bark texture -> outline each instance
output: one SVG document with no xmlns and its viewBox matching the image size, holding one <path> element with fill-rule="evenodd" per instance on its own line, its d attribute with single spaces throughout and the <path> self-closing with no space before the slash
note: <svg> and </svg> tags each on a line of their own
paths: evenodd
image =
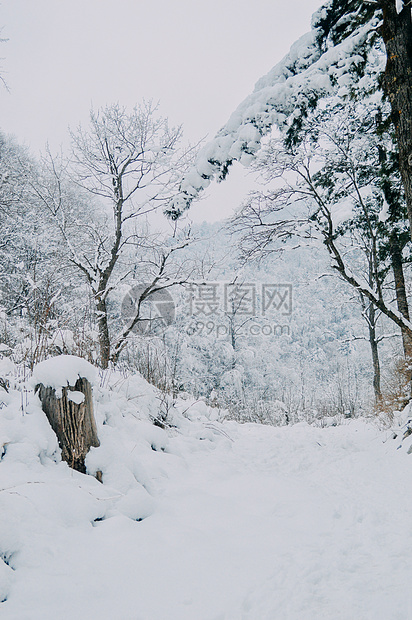
<svg viewBox="0 0 412 620">
<path fill-rule="evenodd" d="M 99 338 L 100 360 L 100 364 L 101 368 L 106 369 L 108 368 L 110 357 L 110 352 L 111 348 L 107 312 L 106 301 L 104 298 L 97 301 L 96 307 L 98 316 L 98 330 Z"/>
<path fill-rule="evenodd" d="M 96 425 L 94 417 L 91 385 L 87 379 L 79 378 L 74 386 L 69 386 L 62 388 L 62 397 L 57 399 L 55 389 L 40 384 L 35 387 L 42 404 L 42 408 L 58 438 L 59 444 L 62 450 L 62 459 L 68 463 L 70 467 L 82 473 L 86 473 L 85 458 L 91 447 L 97 447 L 101 444 L 98 439 Z M 78 403 L 78 398 L 74 395 L 72 401 L 69 394 L 74 392 L 81 392 L 84 396 L 83 402 Z"/>
<path fill-rule="evenodd" d="M 373 384 L 375 399 L 377 403 L 381 398 L 381 375 L 379 355 L 378 342 L 376 334 L 376 307 L 370 302 L 368 310 L 368 322 L 369 340 L 371 351 L 373 370 Z"/>
<path fill-rule="evenodd" d="M 384 87 L 391 104 L 392 120 L 394 124 L 399 153 L 399 167 L 405 194 L 409 221 L 412 234 L 412 26 L 411 9 L 409 2 L 398 15 L 394 0 L 378 0 L 383 12 L 383 24 L 381 30 L 387 54 Z"/>
<path fill-rule="evenodd" d="M 410 320 L 408 303 L 406 291 L 403 267 L 402 250 L 398 242 L 395 234 L 392 234 L 390 248 L 392 269 L 394 277 L 395 287 L 397 306 L 399 311 L 408 321 Z M 401 328 L 403 348 L 406 363 L 410 366 L 412 359 L 412 338 L 410 333 L 405 328 Z"/>
</svg>

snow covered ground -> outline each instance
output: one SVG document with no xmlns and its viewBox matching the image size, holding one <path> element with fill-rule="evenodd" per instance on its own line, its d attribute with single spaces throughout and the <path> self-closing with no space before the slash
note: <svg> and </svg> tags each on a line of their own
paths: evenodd
<svg viewBox="0 0 412 620">
<path fill-rule="evenodd" d="M 412 456 L 407 454 L 408 444 L 402 445 L 372 424 L 358 420 L 338 427 L 316 428 L 304 424 L 280 428 L 218 421 L 217 413 L 202 403 L 182 399 L 168 413 L 176 428 L 166 431 L 152 425 L 149 417 L 166 405 L 142 378 L 102 374 L 94 393 L 101 446 L 90 453 L 89 468 L 103 470 L 104 484 L 70 469 L 59 460 L 55 438 L 33 394 L 23 399 L 18 391 L 0 394 L 5 406 L 0 410 L 3 454 L 0 464 L 0 557 L 0 617 L 9 620 L 248 620 L 409 620 L 412 616 L 412 495 L 410 491 Z"/>
</svg>

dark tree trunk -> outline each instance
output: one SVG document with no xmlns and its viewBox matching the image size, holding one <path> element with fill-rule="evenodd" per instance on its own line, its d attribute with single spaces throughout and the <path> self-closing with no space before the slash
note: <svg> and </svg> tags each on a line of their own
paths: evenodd
<svg viewBox="0 0 412 620">
<path fill-rule="evenodd" d="M 369 340 L 371 351 L 373 370 L 373 384 L 375 399 L 377 403 L 381 398 L 381 376 L 379 356 L 378 343 L 376 336 L 376 307 L 370 302 L 368 310 L 368 320 Z"/>
<path fill-rule="evenodd" d="M 404 277 L 402 254 L 402 248 L 395 232 L 391 236 L 390 245 L 391 261 L 394 278 L 397 306 L 400 313 L 409 321 L 409 310 Z M 412 359 L 412 340 L 410 332 L 404 329 L 401 329 L 404 354 L 407 365 L 410 366 Z"/>
<path fill-rule="evenodd" d="M 396 296 L 398 311 L 409 321 L 409 311 L 404 277 L 402 255 L 402 248 L 395 232 L 391 237 L 391 243 L 390 247 L 392 268 L 394 276 Z M 407 390 L 407 398 L 405 405 L 412 395 L 412 338 L 410 332 L 404 329 L 401 329 L 403 348 L 404 352 Z"/>
<path fill-rule="evenodd" d="M 110 357 L 110 337 L 109 333 L 107 316 L 106 299 L 97 300 L 96 308 L 98 316 L 98 331 L 100 355 L 100 364 L 101 368 L 106 369 L 108 368 Z"/>
<path fill-rule="evenodd" d="M 399 167 L 405 194 L 411 233 L 412 235 L 412 29 L 411 8 L 409 2 L 398 15 L 396 11 L 395 0 L 378 0 L 383 12 L 383 24 L 381 30 L 386 49 L 387 59 L 385 74 L 385 91 L 391 103 L 392 117 L 395 128 L 399 154 Z"/>
<path fill-rule="evenodd" d="M 44 411 L 58 439 L 59 444 L 62 450 L 62 459 L 68 463 L 75 470 L 86 473 L 85 458 L 91 446 L 96 447 L 100 446 L 94 417 L 91 385 L 87 379 L 79 378 L 74 387 L 62 387 L 62 398 L 57 398 L 55 389 L 38 384 L 36 388 Z M 84 395 L 83 402 L 79 402 L 81 398 L 79 392 Z"/>
</svg>

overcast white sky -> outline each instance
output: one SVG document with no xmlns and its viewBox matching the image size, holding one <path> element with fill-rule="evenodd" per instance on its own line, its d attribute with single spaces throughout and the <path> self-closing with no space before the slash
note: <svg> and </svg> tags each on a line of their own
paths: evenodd
<svg viewBox="0 0 412 620">
<path fill-rule="evenodd" d="M 0 4 L 0 23 L 3 27 L 2 36 L 9 41 L 1 45 L 2 69 L 9 87 L 9 93 L 0 88 L 0 130 L 13 134 L 37 153 L 48 141 L 54 150 L 67 143 L 67 127 L 86 122 L 90 108 L 114 102 L 131 107 L 142 98 L 160 100 L 160 111 L 174 124 L 183 124 L 187 141 L 196 142 L 204 136 L 212 137 L 227 120 L 234 109 L 253 89 L 255 82 L 285 55 L 294 41 L 309 30 L 311 14 L 322 4 L 322 0 L 211 0 L 204 2 L 187 0 L 3 0 Z M 210 198 L 191 208 L 194 220 L 215 219 L 228 215 L 238 204 L 247 185 L 239 169 L 230 175 L 230 180 L 209 191 Z"/>
</svg>

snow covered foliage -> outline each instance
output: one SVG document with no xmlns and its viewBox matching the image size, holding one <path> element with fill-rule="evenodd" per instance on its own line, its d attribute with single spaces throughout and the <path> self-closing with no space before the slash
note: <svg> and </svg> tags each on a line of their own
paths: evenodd
<svg viewBox="0 0 412 620">
<path fill-rule="evenodd" d="M 233 220 L 233 226 L 241 235 L 240 248 L 244 260 L 265 258 L 279 251 L 283 244 L 325 246 L 330 256 L 332 270 L 351 286 L 354 294 L 361 301 L 370 331 L 372 352 L 376 369 L 376 398 L 380 398 L 377 344 L 381 339 L 376 334 L 376 322 L 379 316 L 378 308 L 401 329 L 406 358 L 410 355 L 409 341 L 410 335 L 405 332 L 409 319 L 402 266 L 408 262 L 409 230 L 406 219 L 406 208 L 397 163 L 397 153 L 390 130 L 388 106 L 379 92 L 346 103 L 336 96 L 323 99 L 322 104 L 306 115 L 292 141 L 279 132 L 271 137 L 256 158 L 254 166 L 263 176 L 263 188 L 252 193 Z M 405 320 L 400 322 L 399 309 Z M 394 297 L 397 305 L 391 304 Z"/>
<path fill-rule="evenodd" d="M 294 236 L 316 245 L 316 252 L 303 248 L 295 259 L 289 242 L 283 267 L 269 261 L 263 272 L 251 264 L 240 270 L 234 259 L 240 242 L 244 259 L 251 247 L 238 236 L 231 245 L 216 226 L 215 233 L 205 230 L 205 237 L 216 235 L 225 248 L 219 268 L 209 268 L 204 257 L 219 254 L 201 239 L 193 249 L 188 229 L 173 228 L 163 236 L 152 232 L 145 223 L 146 211 L 164 203 L 176 189 L 191 152 L 177 149 L 181 129 L 172 130 L 149 103 L 129 112 L 117 104 L 91 113 L 90 126 L 73 133 L 74 151 L 72 163 L 49 155 L 41 163 L 32 161 L 12 140 L 4 138 L 0 145 L 3 165 L 1 192 L 4 241 L 0 254 L 4 275 L 1 281 L 1 344 L 14 362 L 24 362 L 25 372 L 52 354 L 79 355 L 103 366 L 116 365 L 138 370 L 166 393 L 175 395 L 187 391 L 230 410 L 228 415 L 280 424 L 315 419 L 332 411 L 342 416 L 360 414 L 370 395 L 359 379 L 371 383 L 365 347 L 354 340 L 366 336 L 360 317 L 372 307 L 353 304 L 353 297 L 328 278 L 315 280 L 329 271 L 327 261 L 319 258 L 321 236 L 331 223 L 333 243 L 341 244 L 353 273 L 360 266 L 363 285 L 386 300 L 393 294 L 390 264 L 394 234 L 398 237 L 402 262 L 407 256 L 402 192 L 396 167 L 396 153 L 388 123 L 389 109 L 378 87 L 385 59 L 376 28 L 381 16 L 375 5 L 366 2 L 330 0 L 313 16 L 312 31 L 295 44 L 287 56 L 257 83 L 254 93 L 242 103 L 214 141 L 205 147 L 183 182 L 183 202 L 194 197 L 214 174 L 223 179 L 232 161 L 263 166 L 272 177 L 292 164 L 296 171 L 310 161 L 312 194 L 299 187 L 306 200 L 294 203 L 283 195 L 290 219 L 282 222 L 284 240 Z M 293 315 L 284 323 L 269 324 L 264 317 L 243 334 L 244 322 L 229 308 L 219 310 L 218 323 L 197 321 L 186 311 L 184 299 L 176 293 L 177 321 L 152 339 L 134 331 L 141 318 L 139 302 L 134 307 L 135 315 L 124 320 L 122 303 L 134 285 L 148 284 L 144 294 L 163 286 L 169 289 L 175 281 L 195 284 L 203 279 L 224 282 L 287 282 L 299 293 Z M 396 338 L 391 348 L 382 344 L 386 362 L 399 353 Z M 374 281 L 370 282 L 366 267 L 372 248 L 375 256 Z M 139 149 L 142 128 L 151 126 L 151 130 L 143 154 Z M 267 243 L 261 259 L 280 249 Z M 316 191 L 327 210 L 319 211 L 312 190 Z M 387 322 L 381 321 L 378 338 L 388 335 Z M 279 223 L 272 211 L 263 225 Z M 13 227 L 13 217 L 23 226 Z M 264 216 L 257 208 L 254 216 Z"/>
<path fill-rule="evenodd" d="M 162 234 L 149 231 L 145 218 L 169 197 L 190 156 L 190 149 L 176 149 L 181 133 L 179 128 L 169 129 L 167 120 L 157 116 L 151 105 L 143 105 L 129 114 L 119 106 L 110 106 L 91 116 L 91 127 L 74 134 L 76 166 L 62 155 L 54 156 L 49 152 L 38 162 L 10 138 L 0 135 L 0 198 L 2 233 L 0 248 L 0 266 L 3 274 L 0 283 L 0 312 L 4 318 L 3 343 L 13 348 L 15 356 L 31 365 L 45 358 L 46 353 L 75 353 L 106 365 L 120 354 L 132 324 L 119 321 L 123 297 L 134 283 L 146 282 L 145 293 L 186 277 L 186 272 L 174 258 L 180 246 L 189 242 L 186 232 L 175 228 Z M 117 176 L 114 185 L 112 179 L 115 169 Z"/>
<path fill-rule="evenodd" d="M 2 176 L 0 183 L 0 204 L 2 231 L 0 250 L 1 277 L 0 282 L 0 311 L 2 330 L 1 335 L 2 345 L 12 348 L 15 361 L 25 361 L 29 367 L 45 357 L 46 350 L 55 354 L 67 352 L 67 345 L 74 347 L 75 340 L 78 354 L 87 355 L 86 347 L 90 350 L 90 311 L 87 294 L 82 279 L 74 270 L 65 247 L 56 231 L 53 208 L 61 202 L 70 203 L 72 207 L 70 218 L 66 212 L 65 227 L 67 233 L 87 247 L 85 230 L 86 222 L 99 219 L 98 211 L 90 202 L 86 205 L 83 197 L 73 183 L 61 180 L 58 191 L 53 175 L 59 173 L 59 163 L 56 159 L 54 173 L 46 169 L 42 162 L 31 157 L 13 138 L 0 135 L 0 157 Z"/>
<path fill-rule="evenodd" d="M 197 242 L 173 253 L 173 259 L 163 273 L 167 285 L 173 280 L 185 280 L 187 272 L 194 283 L 204 279 L 223 282 L 288 283 L 293 287 L 293 315 L 285 320 L 278 316 L 272 324 L 262 318 L 243 327 L 243 320 L 221 309 L 211 328 L 187 313 L 188 283 L 181 299 L 178 288 L 170 289 L 176 304 L 176 322 L 162 334 L 150 338 L 132 332 L 119 359 L 120 366 L 138 370 L 151 382 L 167 393 L 178 394 L 186 391 L 228 410 L 230 417 L 281 425 L 337 413 L 341 416 L 359 414 L 370 402 L 371 373 L 368 352 L 363 341 L 353 341 L 366 335 L 359 308 L 341 286 L 332 284 L 330 276 L 316 280 L 328 270 L 327 262 L 316 252 L 304 248 L 295 255 L 287 249 L 283 261 L 270 260 L 265 266 L 249 265 L 240 272 L 236 260 L 239 236 L 229 242 L 219 224 L 192 229 Z M 93 237 L 104 236 L 107 208 L 70 186 L 68 178 L 57 180 L 48 164 L 40 170 L 32 163 L 28 200 L 15 204 L 22 214 L 28 203 L 32 205 L 25 236 L 29 243 L 36 242 L 37 252 L 25 252 L 17 242 L 13 247 L 8 243 L 3 265 L 4 281 L 0 328 L 0 340 L 5 358 L 24 364 L 26 374 L 38 362 L 52 355 L 79 355 L 96 364 L 99 359 L 99 339 L 95 307 L 90 288 L 78 269 L 70 264 L 71 254 L 56 228 L 54 215 L 44 207 L 41 190 L 47 192 L 49 206 L 61 205 L 57 215 L 77 252 L 82 251 L 85 260 L 94 261 Z M 123 247 L 123 258 L 113 277 L 114 288 L 108 291 L 107 304 L 109 334 L 113 342 L 123 327 L 121 316 L 122 301 L 132 285 L 145 281 L 153 265 L 161 265 L 162 257 L 181 244 L 180 238 L 160 239 L 146 230 L 140 231 L 135 243 Z M 387 227 L 395 226 L 394 211 L 396 193 L 385 194 L 376 186 L 373 210 L 376 218 L 383 208 L 385 195 L 389 205 L 386 220 Z M 356 136 L 354 156 L 362 155 L 364 179 L 374 160 L 361 136 Z M 398 352 L 400 339 L 395 339 L 392 347 L 382 342 L 382 358 L 389 366 Z M 374 118 L 373 107 L 365 103 L 364 116 Z M 338 111 L 340 101 L 330 99 L 331 110 Z M 55 173 L 60 176 L 62 162 L 55 161 Z M 329 158 L 332 178 L 334 173 L 332 153 Z M 344 230 L 349 221 L 341 218 L 340 224 Z M 390 187 L 395 188 L 389 165 Z M 389 331 L 383 322 L 382 336 Z M 345 125 L 336 115 L 335 124 Z M 320 116 L 328 111 L 319 109 Z M 390 140 L 385 144 L 389 153 Z"/>
<path fill-rule="evenodd" d="M 325 416 L 337 415 L 343 420 L 347 416 L 358 416 L 369 409 L 373 400 L 372 377 L 367 325 L 358 296 L 336 278 L 321 243 L 311 242 L 310 247 L 296 248 L 296 241 L 271 248 L 271 254 L 259 264 L 249 261 L 240 269 L 236 260 L 239 238 L 214 225 L 203 224 L 195 233 L 199 238 L 196 249 L 207 248 L 216 262 L 208 272 L 208 280 L 215 289 L 216 311 L 207 314 L 191 306 L 191 289 L 186 286 L 179 295 L 179 289 L 173 290 L 176 306 L 176 321 L 164 332 L 163 336 L 131 341 L 124 361 L 136 366 L 145 377 L 174 394 L 189 393 L 227 410 L 227 416 L 238 420 L 253 421 L 279 425 L 320 419 Z M 254 316 L 246 316 L 224 307 L 224 285 L 231 282 L 248 283 L 248 290 L 256 292 L 256 312 Z M 382 382 L 386 384 L 387 372 L 400 352 L 401 339 L 393 334 L 393 329 L 378 314 L 377 339 L 392 334 L 391 340 L 385 337 L 379 345 L 382 361 Z M 283 307 L 262 316 L 262 285 L 274 286 L 283 285 L 282 291 L 292 296 L 292 312 L 285 316 Z"/>
<path fill-rule="evenodd" d="M 257 82 L 253 93 L 242 102 L 226 124 L 200 152 L 195 165 L 183 179 L 180 186 L 180 192 L 169 204 L 167 211 L 170 216 L 175 218 L 189 207 L 194 198 L 209 185 L 212 178 L 223 180 L 233 162 L 238 161 L 244 165 L 249 165 L 261 147 L 262 138 L 276 126 L 294 136 L 307 112 L 314 109 L 321 98 L 335 94 L 341 97 L 350 97 L 356 89 L 377 89 L 376 76 L 382 69 L 382 52 L 377 62 L 375 51 L 381 47 L 377 33 L 377 27 L 380 21 L 380 12 L 375 4 L 356 0 L 329 0 L 313 15 L 312 30 L 295 43 L 286 57 Z"/>
</svg>

